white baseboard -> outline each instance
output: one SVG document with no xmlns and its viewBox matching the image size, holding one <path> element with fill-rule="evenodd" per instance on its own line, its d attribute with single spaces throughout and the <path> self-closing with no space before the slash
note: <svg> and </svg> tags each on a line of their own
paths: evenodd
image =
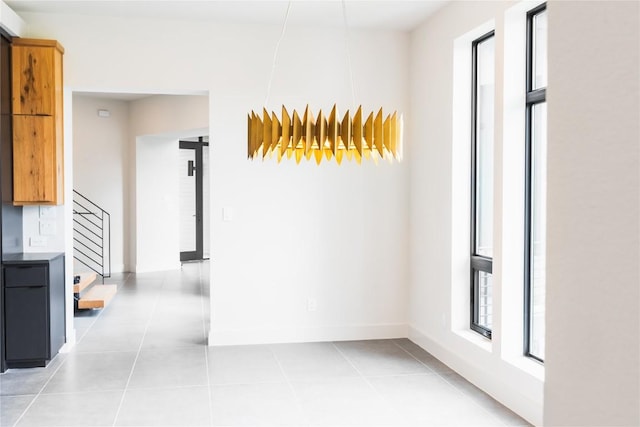
<svg viewBox="0 0 640 427">
<path fill-rule="evenodd" d="M 412 326 L 408 326 L 408 338 L 416 344 L 440 360 L 469 381 L 534 425 L 542 425 L 543 417 L 543 403 L 524 395 L 531 390 L 522 390 L 523 384 L 519 382 L 516 375 L 509 375 L 502 372 L 496 372 L 495 366 L 483 366 L 476 364 L 444 346 Z M 504 372 L 513 372 L 513 367 L 504 362 Z"/>
<path fill-rule="evenodd" d="M 85 272 L 93 271 L 88 267 L 74 260 L 73 267 L 73 273 L 75 274 Z M 111 273 L 119 273 L 126 272 L 125 265 L 123 264 L 118 264 L 111 267 Z"/>
<path fill-rule="evenodd" d="M 121 273 L 126 271 L 125 269 L 125 265 L 123 264 L 119 264 L 111 267 L 111 273 Z"/>
<path fill-rule="evenodd" d="M 138 273 L 159 272 L 163 271 L 176 270 L 181 270 L 181 262 L 171 263 L 156 264 L 154 265 L 150 264 L 146 265 L 144 264 L 140 265 L 140 264 L 136 265 L 133 272 Z"/>
<path fill-rule="evenodd" d="M 75 328 L 70 331 L 67 332 L 66 341 L 59 351 L 61 353 L 68 353 L 72 350 L 76 343 L 76 332 Z"/>
<path fill-rule="evenodd" d="M 281 343 L 314 342 L 379 339 L 403 338 L 407 337 L 408 329 L 407 324 L 375 324 L 371 325 L 343 325 L 307 328 L 255 329 L 213 329 L 209 331 L 208 346 L 218 346 Z"/>
</svg>

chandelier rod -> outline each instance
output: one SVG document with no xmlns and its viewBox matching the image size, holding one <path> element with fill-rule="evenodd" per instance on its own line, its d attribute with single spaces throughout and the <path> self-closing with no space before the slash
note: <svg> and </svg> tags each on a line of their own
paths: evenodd
<svg viewBox="0 0 640 427">
<path fill-rule="evenodd" d="M 279 52 L 280 46 L 285 34 L 292 2 L 289 0 L 287 7 L 283 24 L 280 36 L 275 47 L 270 76 L 268 83 L 267 92 L 265 99 L 264 106 L 267 107 L 270 96 L 271 88 L 275 72 L 278 54 Z"/>
<path fill-rule="evenodd" d="M 346 6 L 346 0 L 341 0 L 344 24 L 345 44 L 348 69 L 350 80 L 352 100 L 352 107 L 355 111 L 356 107 L 356 97 L 352 66 L 351 55 L 349 41 L 349 30 L 347 17 Z"/>
</svg>

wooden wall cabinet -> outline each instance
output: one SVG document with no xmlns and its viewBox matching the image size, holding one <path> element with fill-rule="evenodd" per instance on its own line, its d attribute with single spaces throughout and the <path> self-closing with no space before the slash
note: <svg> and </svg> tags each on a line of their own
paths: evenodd
<svg viewBox="0 0 640 427">
<path fill-rule="evenodd" d="M 60 44 L 54 40 L 15 38 L 12 43 L 12 85 L 13 151 L 14 160 L 13 171 L 13 201 L 15 205 L 59 205 L 64 203 L 63 97 L 63 76 L 62 57 L 64 50 Z"/>
</svg>

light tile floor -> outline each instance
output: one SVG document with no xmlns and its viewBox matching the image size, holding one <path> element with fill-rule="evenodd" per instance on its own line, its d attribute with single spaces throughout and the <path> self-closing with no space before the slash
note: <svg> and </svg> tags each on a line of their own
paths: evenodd
<svg viewBox="0 0 640 427">
<path fill-rule="evenodd" d="M 208 266 L 206 262 L 185 264 L 182 271 L 114 277 L 111 281 L 121 283 L 118 294 L 105 310 L 88 312 L 74 319 L 79 341 L 71 353 L 58 355 L 46 368 L 10 370 L 0 376 L 0 426 L 268 426 L 527 426 L 526 422 L 407 339 L 220 347 L 207 347 L 204 342 L 209 325 Z"/>
</svg>

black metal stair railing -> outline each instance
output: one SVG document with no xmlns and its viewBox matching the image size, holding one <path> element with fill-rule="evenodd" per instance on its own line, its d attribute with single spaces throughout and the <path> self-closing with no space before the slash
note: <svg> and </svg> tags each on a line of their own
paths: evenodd
<svg viewBox="0 0 640 427">
<path fill-rule="evenodd" d="M 80 193 L 73 189 L 73 228 L 74 258 L 80 263 L 84 265 L 101 276 L 104 284 L 104 278 L 111 277 L 111 241 L 110 236 L 111 232 L 110 217 L 109 213 Z"/>
</svg>

